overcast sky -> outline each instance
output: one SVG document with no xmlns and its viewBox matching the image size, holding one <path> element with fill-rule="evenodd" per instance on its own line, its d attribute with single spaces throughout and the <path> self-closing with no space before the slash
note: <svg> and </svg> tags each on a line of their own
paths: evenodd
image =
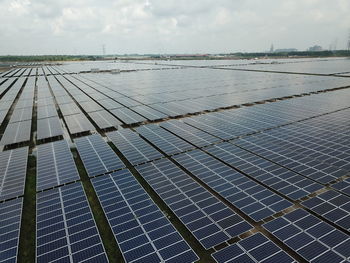
<svg viewBox="0 0 350 263">
<path fill-rule="evenodd" d="M 295 48 L 302 50 L 316 44 L 328 49 L 331 44 L 339 49 L 345 49 L 350 27 L 350 0 L 158 0 L 0 0 L 0 55 L 13 54 L 102 54 L 102 45 L 105 44 L 106 54 L 143 53 L 211 53 L 244 51 L 248 52 L 269 50 L 272 42 L 275 48 Z"/>
</svg>

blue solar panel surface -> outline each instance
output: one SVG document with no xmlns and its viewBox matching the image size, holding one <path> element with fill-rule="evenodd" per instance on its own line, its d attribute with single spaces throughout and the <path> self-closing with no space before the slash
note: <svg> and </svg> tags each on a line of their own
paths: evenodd
<svg viewBox="0 0 350 263">
<path fill-rule="evenodd" d="M 40 263 L 55 262 L 108 262 L 103 245 L 85 194 L 81 183 L 76 183 L 39 193 L 37 195 L 37 214 L 36 223 L 37 227 L 36 240 L 36 262 Z"/>
<path fill-rule="evenodd" d="M 207 148 L 205 150 L 226 163 L 253 177 L 253 178 L 277 191 L 282 194 L 294 200 L 296 200 L 304 197 L 323 188 L 322 185 L 315 182 L 296 173 L 260 157 L 240 148 L 229 143 L 223 143 Z"/>
<path fill-rule="evenodd" d="M 126 167 L 121 160 L 99 134 L 94 135 L 88 136 L 76 139 L 73 141 L 75 142 L 80 156 L 87 171 L 89 176 L 91 177 L 110 172 Z"/>
<path fill-rule="evenodd" d="M 301 209 L 298 209 L 263 225 L 263 227 L 271 233 L 277 238 L 309 262 L 345 262 L 350 256 L 350 250 L 348 249 L 350 245 L 350 236 L 338 230 L 332 226 L 307 212 Z"/>
<path fill-rule="evenodd" d="M 39 145 L 37 151 L 37 191 L 39 191 L 70 182 L 72 182 L 80 179 L 73 157 L 68 144 L 65 140 Z"/>
<path fill-rule="evenodd" d="M 280 248 L 272 241 L 267 238 L 267 237 L 260 233 L 257 233 L 253 235 L 246 238 L 219 251 L 212 254 L 214 259 L 218 263 L 227 263 L 242 262 L 249 263 L 260 262 L 264 263 L 271 262 L 281 262 L 285 263 L 292 262 L 297 262 L 292 258 L 284 251 Z"/>
<path fill-rule="evenodd" d="M 124 129 L 114 132 L 107 133 L 108 137 L 112 142 L 122 153 L 132 165 L 136 165 L 145 162 L 157 159 L 163 157 L 163 154 L 162 154 L 152 146 L 144 140 L 136 133 L 128 129 Z"/>
<path fill-rule="evenodd" d="M 4 200 L 20 196 L 24 194 L 25 182 L 27 169 L 28 151 L 28 147 L 24 147 L 2 152 L 0 152 L 0 200 Z"/>
<path fill-rule="evenodd" d="M 185 141 L 174 135 L 162 128 L 157 125 L 150 124 L 152 125 L 141 126 L 135 129 L 137 132 L 157 147 L 162 151 L 169 155 L 178 153 L 195 148 Z"/>
<path fill-rule="evenodd" d="M 252 180 L 246 176 L 217 160 L 204 152 L 196 150 L 174 156 L 175 160 L 195 176 L 201 180 L 235 206 L 241 210 L 255 221 L 259 221 L 285 209 L 293 205 L 292 203 Z"/>
<path fill-rule="evenodd" d="M 136 168 L 141 175 L 150 185 L 170 208 L 201 244 L 207 249 L 220 244 L 251 229 L 253 227 L 244 220 L 226 205 L 220 201 L 212 194 L 200 185 L 174 164 L 166 159 L 163 159 L 141 165 Z"/>
<path fill-rule="evenodd" d="M 165 216 L 150 198 L 145 191 L 128 170 L 122 170 L 111 174 L 94 178 L 92 182 L 116 239 L 120 249 L 126 262 L 194 262 L 198 260 L 197 256 L 190 247 Z"/>
<path fill-rule="evenodd" d="M 1 203 L 0 204 L 0 262 L 17 262 L 17 258 L 19 241 L 19 235 L 20 231 L 22 214 L 23 198 L 18 198 L 13 200 Z"/>
</svg>

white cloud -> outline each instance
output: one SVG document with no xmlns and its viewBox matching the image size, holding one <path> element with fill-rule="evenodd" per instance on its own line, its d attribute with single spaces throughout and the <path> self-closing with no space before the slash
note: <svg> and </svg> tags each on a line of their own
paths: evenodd
<svg viewBox="0 0 350 263">
<path fill-rule="evenodd" d="M 219 0 L 215 1 L 209 0 L 193 1 L 181 0 L 61 0 L 0 0 L 0 9 L 3 13 L 0 17 L 0 54 L 36 54 L 75 53 L 96 54 L 101 53 L 102 44 L 106 44 L 107 53 L 156 53 L 215 52 L 260 51 L 267 50 L 272 42 L 276 48 L 291 47 L 306 49 L 309 45 L 319 44 L 326 47 L 337 38 L 339 48 L 344 48 L 350 23 L 350 2 L 346 0 L 263 0 Z"/>
</svg>

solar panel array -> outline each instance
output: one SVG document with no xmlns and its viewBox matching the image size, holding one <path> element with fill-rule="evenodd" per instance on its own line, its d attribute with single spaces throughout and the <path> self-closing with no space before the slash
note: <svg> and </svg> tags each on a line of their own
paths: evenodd
<svg viewBox="0 0 350 263">
<path fill-rule="evenodd" d="M 321 220 L 302 209 L 298 209 L 281 217 L 263 225 L 268 231 L 292 249 L 307 261 L 310 262 L 344 262 L 349 258 L 350 254 L 349 247 L 350 243 L 350 239 L 349 235 L 342 232 L 325 222 Z"/>
<path fill-rule="evenodd" d="M 207 249 L 218 245 L 251 229 L 253 227 L 244 220 L 226 205 L 220 201 L 212 194 L 196 182 L 167 159 L 162 159 L 154 162 L 141 165 L 136 168 L 141 175 L 164 201 L 201 244 Z"/>
<path fill-rule="evenodd" d="M 257 233 L 244 239 L 221 250 L 217 252 L 213 253 L 213 257 L 217 263 L 240 262 L 245 262 L 249 263 L 258 262 L 286 262 L 284 263 L 293 262 L 297 262 L 274 243 L 265 236 L 260 233 Z"/>
<path fill-rule="evenodd" d="M 151 124 L 152 125 L 141 126 L 135 129 L 141 136 L 145 138 L 157 147 L 162 151 L 168 155 L 179 153 L 194 148 L 194 147 L 187 142 L 181 139 L 169 132 L 163 129 L 157 125 Z"/>
<path fill-rule="evenodd" d="M 39 145 L 37 151 L 37 190 L 39 191 L 43 190 L 67 183 L 76 181 L 80 179 L 75 163 L 68 144 L 65 140 Z"/>
<path fill-rule="evenodd" d="M 163 155 L 153 147 L 140 137 L 137 133 L 133 132 L 129 129 L 124 129 L 113 132 L 107 133 L 108 138 L 112 141 L 115 146 L 119 149 L 126 158 L 132 165 L 136 165 L 145 162 L 157 159 L 163 157 Z"/>
<path fill-rule="evenodd" d="M 31 63 L 20 65 L 0 75 L 0 213 L 0 262 L 34 261 L 29 255 L 36 249 L 36 262 L 114 262 L 119 251 L 126 262 L 241 262 L 350 262 L 350 208 L 349 83 L 344 66 L 350 66 L 347 60 L 339 59 L 333 61 L 289 59 L 280 61 L 280 65 L 271 64 L 255 65 L 249 61 L 155 61 L 120 61 L 74 62 L 51 65 Z M 20 240 L 34 239 L 32 221 L 36 228 L 36 247 L 18 248 Z M 319 74 L 292 74 L 250 71 L 254 69 L 272 71 L 279 69 L 294 73 L 304 67 L 307 72 Z M 31 204 L 36 190 L 36 219 L 26 206 L 22 213 L 23 204 Z M 115 67 L 122 69 L 120 74 L 105 73 Z M 106 72 L 89 73 L 96 66 Z M 20 233 L 21 221 L 25 222 L 24 230 Z M 116 242 L 105 238 L 112 234 Z M 97 226 L 102 231 L 103 245 Z M 123 69 L 132 70 L 125 75 Z M 37 160 L 33 168 L 33 156 Z M 36 169 L 36 188 L 34 182 Z"/>
<path fill-rule="evenodd" d="M 17 258 L 19 242 L 19 237 L 21 224 L 22 210 L 23 202 L 23 198 L 20 198 L 5 202 L 0 203 L 0 241 L 1 239 L 0 248 L 0 262 L 17 262 Z"/>
<path fill-rule="evenodd" d="M 114 171 L 126 167 L 120 159 L 110 147 L 103 139 L 100 135 L 97 134 L 75 139 L 76 146 L 80 156 L 86 169 L 89 176 L 92 177 Z"/>
<path fill-rule="evenodd" d="M 190 172 L 230 202 L 241 210 L 255 221 L 259 221 L 275 214 L 293 205 L 291 202 L 264 187 L 242 174 L 225 165 L 202 151 L 196 150 L 188 153 L 180 154 L 173 158 Z"/>
<path fill-rule="evenodd" d="M 20 196 L 24 194 L 25 183 L 27 168 L 28 151 L 28 147 L 23 147 L 17 149 L 0 152 L 0 201 Z"/>
<path fill-rule="evenodd" d="M 118 172 L 92 179 L 93 184 L 119 246 L 122 252 L 124 260 L 128 262 L 194 262 L 198 260 L 197 256 L 183 238 L 171 224 L 166 217 L 150 198 L 145 191 L 128 170 L 123 170 Z"/>
<path fill-rule="evenodd" d="M 37 196 L 37 216 L 36 220 L 37 230 L 36 255 L 36 262 L 76 262 L 108 262 L 100 236 L 98 231 L 82 185 L 80 183 L 76 183 L 39 193 Z"/>
</svg>

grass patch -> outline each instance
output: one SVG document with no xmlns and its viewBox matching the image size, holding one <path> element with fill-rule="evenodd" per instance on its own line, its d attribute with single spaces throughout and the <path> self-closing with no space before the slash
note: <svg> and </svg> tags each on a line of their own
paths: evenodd
<svg viewBox="0 0 350 263">
<path fill-rule="evenodd" d="M 26 178 L 25 187 L 23 206 L 21 226 L 19 244 L 18 259 L 18 263 L 24 263 L 35 262 L 36 230 L 36 167 L 36 159 L 33 155 L 29 155 L 28 160 L 28 169 Z"/>
</svg>

